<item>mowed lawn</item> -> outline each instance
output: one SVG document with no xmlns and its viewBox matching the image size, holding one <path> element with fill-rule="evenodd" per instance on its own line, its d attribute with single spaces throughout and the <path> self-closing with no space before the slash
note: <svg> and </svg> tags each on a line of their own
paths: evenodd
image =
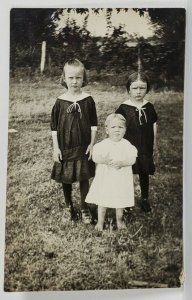
<svg viewBox="0 0 192 300">
<path fill-rule="evenodd" d="M 6 221 L 5 277 L 4 284 L 5 291 L 76 290 L 105 289 L 125 289 L 141 287 L 145 288 L 154 287 L 179 287 L 182 265 L 182 163 L 183 94 L 171 91 L 155 93 L 151 91 L 146 98 L 154 104 L 159 117 L 158 124 L 158 139 L 157 148 L 155 152 L 156 172 L 150 179 L 150 199 L 152 206 L 152 212 L 148 214 L 143 213 L 139 206 L 140 196 L 139 192 L 138 179 L 135 179 L 135 188 L 136 204 L 126 217 L 127 230 L 121 231 L 113 230 L 108 221 L 105 231 L 101 233 L 94 231 L 94 225 L 83 225 L 80 220 L 76 222 L 66 222 L 63 212 L 65 206 L 61 186 L 49 179 L 53 163 L 52 156 L 52 143 L 50 127 L 50 113 L 57 96 L 64 92 L 57 81 L 45 79 L 39 81 L 10 81 L 10 101 L 9 128 L 17 130 L 17 133 L 9 133 L 8 169 Z M 85 91 L 91 93 L 96 103 L 99 123 L 97 141 L 105 137 L 104 122 L 107 115 L 115 111 L 119 104 L 126 100 L 127 94 L 124 87 L 115 87 L 96 82 L 85 87 Z M 73 200 L 79 210 L 79 186 L 75 182 L 73 192 Z M 114 210 L 109 210 L 108 217 L 114 216 Z"/>
</svg>

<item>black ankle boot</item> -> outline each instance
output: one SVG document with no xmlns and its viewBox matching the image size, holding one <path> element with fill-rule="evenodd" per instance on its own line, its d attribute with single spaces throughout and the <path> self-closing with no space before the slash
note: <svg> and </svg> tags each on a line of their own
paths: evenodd
<svg viewBox="0 0 192 300">
<path fill-rule="evenodd" d="M 150 212 L 151 211 L 151 207 L 149 202 L 148 199 L 142 199 L 141 206 L 142 210 L 145 212 Z"/>
</svg>

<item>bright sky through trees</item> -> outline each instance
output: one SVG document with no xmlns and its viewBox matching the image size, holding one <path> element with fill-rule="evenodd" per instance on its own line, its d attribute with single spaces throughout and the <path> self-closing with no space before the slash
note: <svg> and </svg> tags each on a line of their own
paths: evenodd
<svg viewBox="0 0 192 300">
<path fill-rule="evenodd" d="M 111 17 L 112 26 L 118 27 L 120 25 L 124 25 L 127 33 L 132 35 L 135 34 L 138 36 L 142 36 L 146 38 L 153 35 L 153 29 L 147 17 L 147 13 L 143 16 L 139 17 L 141 16 L 130 8 L 127 13 L 123 11 L 118 13 L 114 10 Z M 92 35 L 99 36 L 105 36 L 107 28 L 106 11 L 104 10 L 99 13 L 101 14 L 95 14 L 90 10 L 89 16 L 88 18 L 87 29 L 90 31 Z M 64 27 L 68 18 L 70 22 L 71 20 L 75 20 L 77 25 L 80 26 L 83 24 L 83 21 L 87 14 L 78 14 L 72 11 L 69 13 L 65 12 L 58 23 L 60 27 Z"/>
</svg>

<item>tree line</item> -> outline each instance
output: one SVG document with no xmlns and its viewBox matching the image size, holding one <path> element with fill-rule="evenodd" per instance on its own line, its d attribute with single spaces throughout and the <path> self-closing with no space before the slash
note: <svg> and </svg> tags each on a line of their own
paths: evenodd
<svg viewBox="0 0 192 300">
<path fill-rule="evenodd" d="M 104 75 L 115 85 L 121 84 L 121 79 L 124 74 L 132 71 L 137 68 L 138 46 L 140 49 L 142 65 L 143 69 L 149 73 L 154 87 L 166 85 L 168 88 L 183 89 L 184 60 L 185 42 L 185 9 L 156 9 L 134 9 L 142 17 L 146 12 L 154 30 L 154 36 L 146 39 L 135 35 L 129 35 L 121 24 L 119 27 L 112 27 L 111 20 L 112 9 L 106 9 L 106 15 L 107 25 L 111 30 L 111 35 L 107 34 L 103 37 L 96 37 L 91 35 L 87 28 L 87 22 L 89 10 L 90 9 L 12 9 L 10 15 L 10 69 L 13 76 L 18 68 L 30 68 L 32 74 L 39 68 L 40 63 L 41 45 L 42 41 L 46 41 L 47 45 L 46 52 L 46 65 L 45 74 L 48 76 L 54 76 L 60 73 L 64 61 L 73 56 L 79 57 L 84 63 L 86 67 L 91 73 L 94 80 L 100 80 Z M 62 15 L 71 11 L 75 10 L 76 12 L 85 16 L 83 26 L 78 26 L 75 21 L 67 21 L 66 25 L 56 33 L 56 21 L 60 19 Z M 103 9 L 92 9 L 93 13 L 97 14 Z M 128 11 L 128 7 L 124 9 L 116 9 L 117 13 L 123 10 Z"/>
</svg>

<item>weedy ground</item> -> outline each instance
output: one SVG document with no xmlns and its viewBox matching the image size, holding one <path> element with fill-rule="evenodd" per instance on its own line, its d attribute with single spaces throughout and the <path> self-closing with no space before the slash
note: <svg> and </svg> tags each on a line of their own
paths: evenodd
<svg viewBox="0 0 192 300">
<path fill-rule="evenodd" d="M 135 181 L 135 191 L 136 205 L 126 216 L 127 230 L 118 231 L 113 229 L 108 222 L 105 230 L 101 233 L 95 231 L 94 225 L 85 225 L 79 220 L 75 222 L 66 221 L 63 212 L 65 206 L 61 186 L 49 179 L 52 167 L 52 144 L 50 128 L 50 113 L 57 96 L 64 92 L 57 82 L 45 78 L 38 81 L 18 80 L 10 81 L 10 97 L 9 128 L 18 130 L 9 134 L 8 169 L 6 211 L 6 230 L 5 271 L 4 290 L 9 291 L 23 291 L 115 289 L 125 289 L 141 287 L 180 287 L 180 274 L 183 268 L 182 241 L 182 164 L 183 94 L 171 91 L 155 93 L 151 91 L 146 98 L 154 104 L 159 117 L 158 124 L 158 137 L 157 148 L 155 152 L 156 172 L 150 179 L 150 199 L 152 207 L 152 213 L 144 214 L 139 207 L 140 195 L 137 177 Z M 95 82 L 86 87 L 85 91 L 90 92 L 96 103 L 98 115 L 98 141 L 105 137 L 103 124 L 106 116 L 114 111 L 128 97 L 124 87 L 115 87 Z M 79 208 L 79 186 L 75 183 L 73 187 L 73 198 L 78 211 Z M 108 212 L 110 217 L 114 215 L 113 209 Z"/>
</svg>

